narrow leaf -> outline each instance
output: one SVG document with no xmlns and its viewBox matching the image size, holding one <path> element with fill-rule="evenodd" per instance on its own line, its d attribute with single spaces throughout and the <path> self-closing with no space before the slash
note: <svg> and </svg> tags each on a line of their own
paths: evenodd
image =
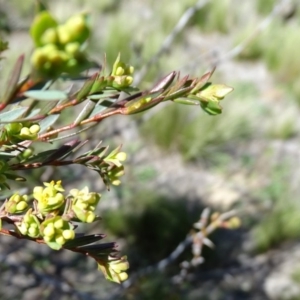
<svg viewBox="0 0 300 300">
<path fill-rule="evenodd" d="M 193 88 L 189 87 L 184 87 L 186 88 L 182 88 L 173 92 L 174 93 L 169 94 L 166 96 L 164 101 L 171 100 L 173 100 L 177 98 L 187 96 L 187 95 L 191 90 Z"/>
<path fill-rule="evenodd" d="M 40 128 L 40 133 L 41 133 L 45 132 L 48 128 L 56 122 L 60 115 L 58 114 L 52 114 L 54 115 L 50 115 L 46 117 L 42 120 L 39 122 Z"/>
<path fill-rule="evenodd" d="M 101 105 L 96 105 L 95 107 L 90 115 L 90 117 L 92 117 L 99 114 L 100 113 L 109 107 L 112 106 L 113 103 L 109 101 L 105 101 L 101 102 Z M 103 104 L 105 105 L 102 105 Z"/>
<path fill-rule="evenodd" d="M 12 122 L 18 119 L 18 117 L 22 116 L 25 111 L 29 108 L 26 107 L 21 107 L 14 109 L 0 114 L 0 123 L 8 122 Z"/>
<path fill-rule="evenodd" d="M 109 243 L 99 244 L 84 246 L 78 247 L 82 250 L 89 252 L 96 252 L 108 249 L 114 249 L 116 247 L 116 243 L 112 242 Z"/>
<path fill-rule="evenodd" d="M 69 241 L 64 244 L 64 248 L 71 248 L 83 246 L 91 244 L 97 242 L 105 237 L 105 235 L 103 234 L 92 234 L 94 235 L 89 235 L 76 237 L 72 240 Z"/>
<path fill-rule="evenodd" d="M 79 92 L 76 96 L 76 98 L 78 101 L 78 103 L 84 100 L 89 94 L 95 81 L 97 77 L 97 73 L 90 78 L 90 79 L 85 82 L 83 86 Z"/>
<path fill-rule="evenodd" d="M 186 105 L 199 105 L 199 100 L 197 101 L 198 100 L 194 100 L 187 98 L 178 98 L 173 100 L 174 102 Z"/>
<path fill-rule="evenodd" d="M 21 55 L 18 59 L 14 66 L 9 78 L 9 79 L 6 85 L 8 87 L 7 88 L 1 102 L 0 107 L 2 109 L 12 100 L 13 96 L 16 92 L 21 73 L 24 60 L 24 55 Z"/>
<path fill-rule="evenodd" d="M 80 142 L 78 141 L 73 141 L 69 143 L 63 145 L 59 148 L 44 160 L 41 162 L 44 164 L 46 164 L 53 161 L 57 160 L 61 158 L 67 154 L 69 154 L 76 146 L 80 144 Z"/>
<path fill-rule="evenodd" d="M 27 180 L 23 177 L 16 174 L 6 173 L 3 174 L 8 178 L 8 179 L 16 181 L 25 181 Z"/>
<path fill-rule="evenodd" d="M 60 100 L 64 100 L 68 98 L 67 94 L 64 92 L 57 90 L 29 90 L 31 91 L 26 91 L 24 94 L 26 97 L 42 101 Z"/>
<path fill-rule="evenodd" d="M 172 83 L 176 75 L 176 72 L 174 71 L 172 72 L 163 78 L 152 88 L 150 92 L 158 92 L 162 90 L 164 90 L 169 87 L 171 83 Z"/>
<path fill-rule="evenodd" d="M 90 100 L 88 100 L 86 104 L 83 108 L 78 116 L 73 123 L 75 125 L 77 125 L 82 121 L 90 116 L 96 104 L 96 103 Z"/>
</svg>

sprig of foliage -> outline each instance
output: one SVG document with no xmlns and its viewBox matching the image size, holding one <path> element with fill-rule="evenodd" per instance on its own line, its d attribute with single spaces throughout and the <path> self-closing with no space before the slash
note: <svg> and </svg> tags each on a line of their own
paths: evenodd
<svg viewBox="0 0 300 300">
<path fill-rule="evenodd" d="M 89 59 L 85 51 L 90 30 L 88 14 L 79 14 L 71 17 L 63 24 L 59 24 L 48 11 L 44 10 L 37 14 L 31 26 L 30 31 L 35 47 L 31 57 L 31 73 L 21 80 L 21 73 L 24 62 L 24 56 L 20 56 L 14 66 L 8 79 L 6 89 L 0 99 L 0 190 L 10 189 L 10 181 L 26 181 L 26 177 L 19 176 L 17 171 L 52 166 L 60 167 L 73 164 L 79 164 L 97 172 L 107 187 L 120 184 L 120 178 L 124 173 L 123 163 L 126 159 L 126 154 L 121 151 L 121 146 L 111 151 L 99 141 L 96 147 L 84 153 L 76 154 L 87 141 L 71 140 L 56 148 L 35 152 L 35 143 L 42 142 L 50 145 L 52 141 L 73 136 L 74 132 L 60 137 L 61 133 L 76 129 L 75 135 L 96 125 L 106 118 L 116 115 L 129 115 L 139 113 L 166 101 L 199 106 L 209 114 L 216 115 L 222 112 L 220 101 L 233 89 L 222 84 L 213 84 L 209 81 L 214 70 L 198 78 L 181 77 L 177 72 L 173 71 L 158 82 L 149 90 L 141 91 L 133 85 L 134 67 L 122 61 L 119 54 L 110 72 L 104 64 L 98 67 L 99 71 L 89 76 L 83 76 L 81 72 L 98 65 Z M 0 223 L 14 225 L 15 230 L 0 227 L 0 233 L 45 244 L 55 250 L 66 249 L 86 255 L 94 258 L 107 279 L 120 283 L 127 278 L 127 270 L 129 265 L 125 256 L 121 257 L 117 254 L 115 243 L 98 244 L 104 235 L 99 234 L 89 235 L 75 233 L 78 222 L 89 223 L 97 221 L 96 208 L 102 196 L 98 193 L 89 191 L 88 187 L 81 189 L 72 189 L 66 194 L 61 181 L 51 181 L 33 188 L 31 193 L 21 194 L 16 191 L 6 198 L 0 209 Z M 51 89 L 53 81 L 62 80 L 71 84 L 73 79 L 80 79 L 84 81 L 81 87 L 74 92 L 71 88 L 67 91 Z M 80 104 L 84 106 L 77 115 L 75 108 L 73 122 L 65 123 L 59 117 L 66 109 L 74 108 Z"/>
</svg>

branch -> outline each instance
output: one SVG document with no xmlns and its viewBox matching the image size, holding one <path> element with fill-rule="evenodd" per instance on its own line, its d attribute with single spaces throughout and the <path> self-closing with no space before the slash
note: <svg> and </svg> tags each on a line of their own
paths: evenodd
<svg viewBox="0 0 300 300">
<path fill-rule="evenodd" d="M 219 64 L 228 59 L 231 59 L 239 55 L 253 40 L 269 26 L 275 17 L 279 16 L 285 6 L 287 2 L 287 0 L 279 0 L 274 6 L 272 10 L 268 16 L 262 21 L 246 39 L 229 51 L 220 57 L 213 60 L 213 64 L 214 66 Z"/>
<path fill-rule="evenodd" d="M 220 64 L 229 59 L 232 59 L 237 56 L 244 51 L 249 44 L 270 25 L 273 20 L 280 15 L 283 9 L 288 2 L 288 0 L 278 0 L 275 4 L 272 10 L 268 16 L 260 23 L 257 26 L 249 36 L 244 39 L 241 43 L 234 47 L 226 53 L 220 56 L 215 57 L 215 48 L 205 53 L 195 57 L 187 64 L 181 67 L 180 69 L 187 69 L 193 66 L 201 61 L 206 61 L 211 57 L 210 65 L 214 67 Z"/>
<path fill-rule="evenodd" d="M 162 260 L 156 264 L 145 268 L 141 270 L 136 272 L 135 274 L 131 274 L 129 279 L 121 284 L 124 289 L 127 289 L 134 284 L 134 283 L 138 278 L 146 275 L 151 273 L 155 271 L 163 271 L 181 255 L 186 249 L 188 247 L 194 242 L 196 236 L 200 243 L 200 255 L 206 237 L 219 227 L 217 225 L 230 218 L 236 215 L 236 211 L 232 210 L 219 215 L 217 219 L 212 222 L 206 227 L 206 225 L 209 220 L 208 218 L 211 211 L 207 208 L 202 211 L 199 224 L 202 224 L 202 230 L 195 235 L 195 236 L 189 235 L 181 242 L 178 245 L 171 253 L 170 255 Z"/>
<path fill-rule="evenodd" d="M 195 13 L 206 5 L 210 0 L 198 0 L 195 4 L 187 9 L 181 17 L 175 26 L 170 34 L 166 37 L 161 46 L 161 47 L 152 57 L 147 63 L 145 63 L 141 70 L 135 75 L 134 84 L 137 85 L 141 82 L 147 73 L 149 68 L 154 64 L 157 63 L 160 58 L 172 45 L 176 37 L 187 25 L 190 20 L 195 14 Z"/>
</svg>

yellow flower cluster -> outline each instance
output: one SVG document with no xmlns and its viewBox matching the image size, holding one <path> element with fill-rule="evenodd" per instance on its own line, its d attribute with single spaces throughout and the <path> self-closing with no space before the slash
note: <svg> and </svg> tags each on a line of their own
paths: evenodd
<svg viewBox="0 0 300 300">
<path fill-rule="evenodd" d="M 51 247 L 55 249 L 56 246 L 58 250 L 62 245 L 63 245 L 69 240 L 74 239 L 75 235 L 75 233 L 71 224 L 60 216 L 59 216 L 54 217 L 49 219 L 46 219 L 41 225 L 41 233 L 45 242 Z"/>
<path fill-rule="evenodd" d="M 15 223 L 17 227 L 21 234 L 26 235 L 33 238 L 38 238 L 40 235 L 40 224 L 38 218 L 32 213 L 32 209 L 29 209 L 25 215 L 22 221 L 23 222 L 19 222 Z"/>
<path fill-rule="evenodd" d="M 39 131 L 40 131 L 40 127 L 38 124 L 34 123 L 33 124 L 29 123 L 30 124 L 24 123 L 11 123 L 6 126 L 6 131 L 11 140 L 17 139 L 18 140 L 33 140 L 37 139 Z"/>
<path fill-rule="evenodd" d="M 96 217 L 95 212 L 96 207 L 101 197 L 100 193 L 90 192 L 89 191 L 88 187 L 86 187 L 81 190 L 75 189 L 70 190 L 70 195 L 72 198 L 72 209 L 74 212 L 77 218 L 83 222 L 90 223 L 94 221 Z"/>
<path fill-rule="evenodd" d="M 33 196 L 38 202 L 38 206 L 37 204 L 38 211 L 44 214 L 51 211 L 56 210 L 60 208 L 64 205 L 65 201 L 65 197 L 62 193 L 64 190 L 61 184 L 61 180 L 56 182 L 52 181 L 49 183 L 44 183 L 45 187 L 45 188 L 41 186 L 36 186 L 33 191 Z"/>
<path fill-rule="evenodd" d="M 126 256 L 124 256 L 120 258 L 115 258 L 110 256 L 109 255 L 107 264 L 98 264 L 98 268 L 103 272 L 106 278 L 110 280 L 115 282 L 120 283 L 128 278 L 128 274 L 126 272 L 129 268 L 129 264 Z"/>
<path fill-rule="evenodd" d="M 104 158 L 104 161 L 109 164 L 111 164 L 112 167 L 108 169 L 107 175 L 109 179 L 112 184 L 118 186 L 121 182 L 119 178 L 120 177 L 125 174 L 124 173 L 124 167 L 121 163 L 126 160 L 127 156 L 125 152 L 118 152 L 120 148 L 117 148 L 113 151 L 110 154 Z"/>
<path fill-rule="evenodd" d="M 113 66 L 112 72 L 111 74 L 114 78 L 112 85 L 117 88 L 122 88 L 130 86 L 133 82 L 133 79 L 134 67 L 130 65 L 125 64 L 125 63 L 120 61 L 120 55 L 119 55 L 116 60 Z"/>
<path fill-rule="evenodd" d="M 16 193 L 12 195 L 6 203 L 5 205 L 5 209 L 7 212 L 12 214 L 17 213 L 21 213 L 25 211 L 28 207 L 28 196 L 26 195 L 19 195 L 19 193 Z"/>
<path fill-rule="evenodd" d="M 31 63 L 36 70 L 45 75 L 57 75 L 63 72 L 69 72 L 80 63 L 80 60 L 84 57 L 83 44 L 89 36 L 90 31 L 87 22 L 86 14 L 81 14 L 75 15 L 70 18 L 63 24 L 58 25 L 54 19 L 50 16 L 48 12 L 43 12 L 37 16 L 33 26 L 39 33 L 38 39 L 36 41 L 37 47 L 33 53 L 31 59 Z M 49 18 L 52 22 L 47 22 L 51 25 L 48 27 L 44 25 Z"/>
</svg>

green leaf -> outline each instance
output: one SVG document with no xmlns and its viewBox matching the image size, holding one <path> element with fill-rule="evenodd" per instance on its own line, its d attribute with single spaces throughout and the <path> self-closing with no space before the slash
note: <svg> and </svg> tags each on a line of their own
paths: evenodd
<svg viewBox="0 0 300 300">
<path fill-rule="evenodd" d="M 101 105 L 96 105 L 94 109 L 90 115 L 90 117 L 92 117 L 100 113 L 112 105 L 113 103 L 109 101 L 105 101 L 101 102 Z M 102 103 L 104 104 L 104 103 L 109 105 L 102 105 Z"/>
<path fill-rule="evenodd" d="M 209 79 L 210 79 L 213 74 L 215 70 L 215 66 L 211 71 L 205 74 L 198 80 L 197 81 L 196 85 L 195 86 L 192 90 L 191 92 L 192 94 L 197 92 L 207 84 Z"/>
<path fill-rule="evenodd" d="M 20 107 L 15 109 L 14 109 L 0 114 L 0 123 L 3 123 L 17 121 L 18 117 L 22 116 L 26 111 L 29 108 L 25 107 Z"/>
<path fill-rule="evenodd" d="M 233 87 L 229 87 L 223 84 L 210 84 L 208 85 L 207 85 L 199 92 L 195 95 L 197 96 L 204 99 L 208 99 L 215 98 L 219 100 L 221 100 L 228 94 L 233 91 Z"/>
<path fill-rule="evenodd" d="M 165 97 L 164 101 L 169 100 L 173 100 L 177 98 L 187 96 L 188 92 L 189 93 L 191 89 L 191 87 L 186 87 L 175 91 L 174 92 L 169 94 Z"/>
<path fill-rule="evenodd" d="M 74 125 L 78 125 L 79 123 L 85 119 L 87 119 L 91 114 L 96 104 L 96 103 L 90 100 L 88 100 L 86 104 L 80 112 L 79 114 L 73 123 Z"/>
<path fill-rule="evenodd" d="M 42 101 L 60 100 L 64 100 L 68 98 L 67 94 L 64 92 L 57 90 L 29 90 L 31 91 L 26 91 L 24 94 L 26 97 Z"/>
<path fill-rule="evenodd" d="M 16 155 L 11 153 L 5 152 L 0 152 L 0 159 L 3 160 L 10 158 L 12 158 L 16 156 Z"/>
<path fill-rule="evenodd" d="M 159 92 L 168 88 L 173 81 L 177 73 L 174 71 L 172 72 L 163 78 L 152 88 L 150 92 Z"/>
<path fill-rule="evenodd" d="M 41 38 L 43 34 L 47 29 L 55 27 L 58 25 L 56 21 L 51 15 L 48 11 L 43 11 L 37 15 L 34 20 L 32 24 L 30 29 L 30 33 L 36 46 L 42 46 L 41 39 Z"/>
<path fill-rule="evenodd" d="M 28 120 L 39 114 L 39 113 L 41 109 L 37 108 L 39 109 L 33 109 L 28 113 L 27 111 L 27 114 L 26 119 Z"/>
<path fill-rule="evenodd" d="M 42 107 L 41 112 L 42 115 L 47 115 L 53 108 L 57 106 L 57 103 L 60 101 L 48 101 L 50 102 L 46 102 L 44 106 Z"/>
<path fill-rule="evenodd" d="M 109 249 L 114 249 L 116 247 L 116 243 L 114 242 L 108 242 L 110 243 L 98 244 L 85 246 L 81 246 L 80 249 L 83 250 L 87 251 L 88 252 L 93 251 L 97 252 L 99 251 L 101 252 L 102 250 Z"/>
<path fill-rule="evenodd" d="M 0 108 L 3 109 L 6 105 L 7 104 L 12 101 L 13 96 L 15 93 L 18 87 L 18 84 L 20 77 L 23 65 L 24 59 L 24 55 L 21 55 L 18 59 L 14 66 L 12 71 L 9 77 L 9 79 L 6 85 L 8 87 L 7 88 L 1 102 Z"/>
<path fill-rule="evenodd" d="M 70 240 L 64 244 L 64 248 L 71 248 L 83 246 L 91 244 L 97 242 L 105 237 L 105 235 L 103 234 L 95 234 L 91 235 L 81 236 L 76 237 L 72 240 Z"/>
<path fill-rule="evenodd" d="M 60 250 L 62 247 L 62 245 L 57 243 L 53 241 L 47 242 L 45 240 L 46 243 L 51 249 L 56 250 Z"/>
<path fill-rule="evenodd" d="M 25 181 L 27 180 L 23 177 L 16 174 L 6 173 L 3 174 L 8 178 L 8 179 L 16 181 Z"/>
<path fill-rule="evenodd" d="M 131 101 L 134 103 L 128 102 L 128 105 L 122 109 L 121 114 L 127 115 L 139 113 L 143 111 L 147 110 L 155 106 L 164 100 L 164 97 L 158 97 L 149 101 L 148 102 L 147 98 L 142 98 L 137 101 L 135 100 Z"/>
<path fill-rule="evenodd" d="M 117 92 L 114 90 L 106 90 L 102 92 L 103 93 L 89 95 L 88 98 L 92 100 L 98 100 L 108 98 L 118 98 L 119 94 L 119 92 Z"/>
<path fill-rule="evenodd" d="M 41 152 L 40 152 L 33 156 L 27 159 L 26 158 L 26 163 L 40 163 L 52 154 L 56 152 L 58 150 L 56 149 L 50 149 L 52 150 L 48 150 Z"/>
<path fill-rule="evenodd" d="M 97 77 L 97 73 L 90 78 L 90 79 L 85 82 L 83 86 L 80 90 L 76 96 L 77 101 L 80 102 L 84 100 L 89 94 Z"/>
<path fill-rule="evenodd" d="M 60 115 L 58 114 L 52 114 L 54 115 L 50 115 L 46 117 L 42 120 L 39 122 L 40 128 L 40 133 L 45 132 L 50 126 L 56 122 Z"/>
<path fill-rule="evenodd" d="M 222 108 L 219 104 L 219 101 L 215 100 L 210 100 L 206 102 L 200 102 L 201 108 L 206 112 L 211 115 L 217 115 L 222 113 Z"/>
<path fill-rule="evenodd" d="M 5 182 L 3 183 L 1 183 L 0 186 L 0 190 L 5 190 L 10 189 L 10 186 Z"/>
<path fill-rule="evenodd" d="M 81 142 L 74 140 L 76 141 L 72 141 L 61 146 L 52 153 L 42 161 L 43 164 L 47 164 L 53 161 L 64 158 L 65 157 L 72 153 L 72 150 L 82 143 L 79 143 Z"/>
<path fill-rule="evenodd" d="M 195 98 L 195 100 L 187 98 L 178 98 L 173 100 L 174 102 L 186 105 L 199 105 L 199 98 L 197 101 Z"/>
</svg>

